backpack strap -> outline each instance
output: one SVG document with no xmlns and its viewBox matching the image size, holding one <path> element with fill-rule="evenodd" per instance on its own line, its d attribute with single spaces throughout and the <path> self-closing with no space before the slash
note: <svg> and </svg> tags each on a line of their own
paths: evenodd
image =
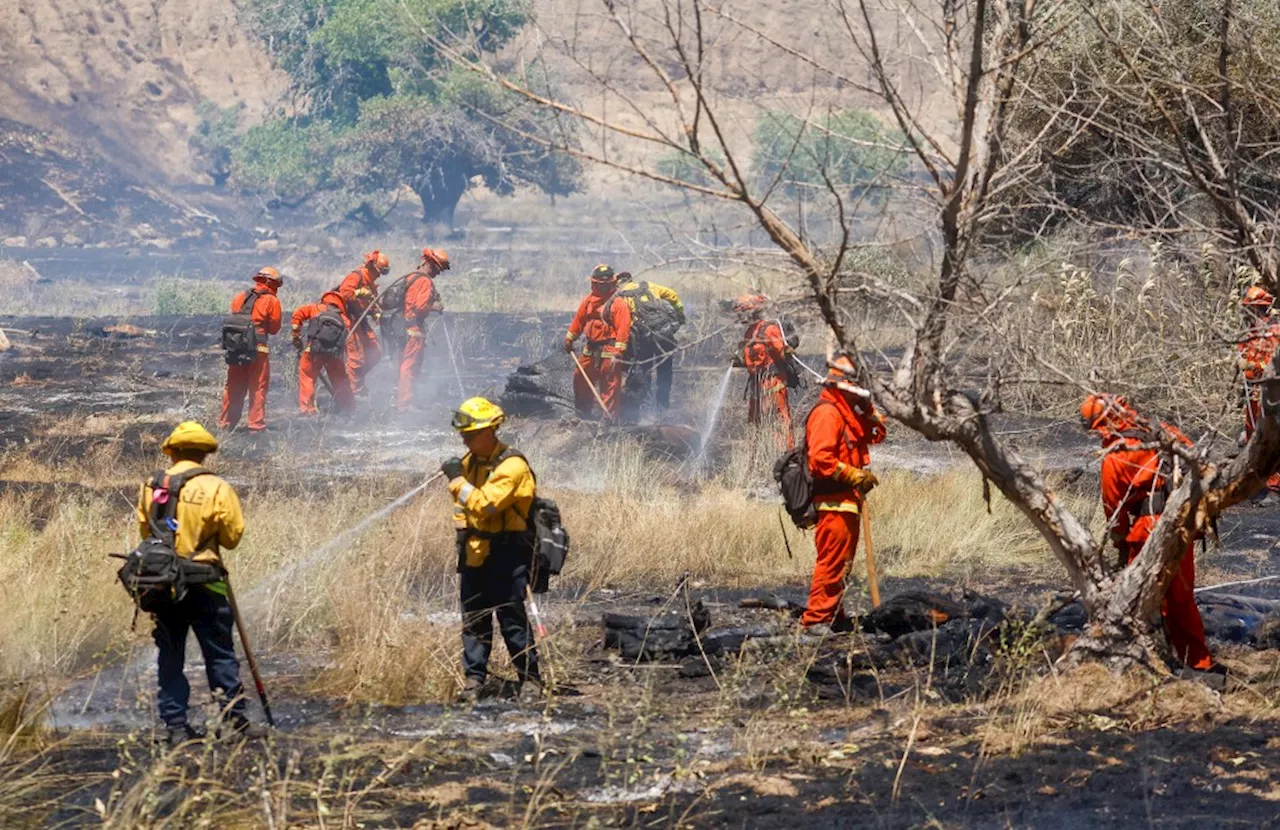
<svg viewBox="0 0 1280 830">
<path fill-rule="evenodd" d="M 153 474 L 148 482 L 152 492 L 152 501 L 148 515 L 148 523 L 154 535 L 171 546 L 175 545 L 175 529 L 170 523 L 176 524 L 176 514 L 181 491 L 189 481 L 199 476 L 212 474 L 208 469 L 196 467 L 181 473 L 169 475 L 162 470 Z M 167 493 L 163 503 L 157 503 L 155 494 L 159 490 Z M 204 547 L 202 541 L 196 549 Z"/>
</svg>

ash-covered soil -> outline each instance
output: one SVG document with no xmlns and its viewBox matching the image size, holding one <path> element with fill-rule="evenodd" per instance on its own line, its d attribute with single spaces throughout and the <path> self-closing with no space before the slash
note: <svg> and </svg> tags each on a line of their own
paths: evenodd
<svg viewBox="0 0 1280 830">
<path fill-rule="evenodd" d="M 874 632 L 820 642 L 797 635 L 785 612 L 740 608 L 736 593 L 680 587 L 659 596 L 600 596 L 590 602 L 550 602 L 559 692 L 548 700 L 519 704 L 499 697 L 468 705 L 368 706 L 317 698 L 307 690 L 314 664 L 274 657 L 265 666 L 281 728 L 263 742 L 182 747 L 169 753 L 154 745 L 149 723 L 151 669 L 107 671 L 66 691 L 49 721 L 60 737 L 33 776 L 27 811 L 8 817 L 7 826 L 95 823 L 99 804 L 139 822 L 207 816 L 215 823 L 262 826 L 274 821 L 317 827 L 338 812 L 368 826 L 539 827 L 642 826 L 733 827 L 1036 827 L 1221 826 L 1216 819 L 1230 815 L 1232 827 L 1274 827 L 1280 795 L 1280 743 L 1265 723 L 1250 719 L 1199 683 L 1180 681 L 1141 685 L 1132 697 L 1077 689 L 1080 699 L 1067 710 L 1016 695 L 1010 684 L 1047 672 L 1039 653 L 1020 658 L 997 642 L 1011 637 L 1009 628 L 962 655 L 946 651 L 940 632 L 936 648 L 891 659 L 891 638 Z M 608 647 L 601 615 L 660 616 L 709 614 L 704 654 L 682 660 L 629 661 Z M 1234 699 L 1275 688 L 1274 668 L 1227 649 L 1240 671 L 1228 693 Z M 714 632 L 727 628 L 760 632 L 732 654 L 713 652 Z M 816 679 L 829 666 L 861 666 L 862 682 L 831 684 Z M 1054 657 L 1052 636 L 1037 641 Z M 197 685 L 195 700 L 210 704 Z"/>
<path fill-rule="evenodd" d="M 1194 715 L 1142 713 L 1109 699 L 1037 720 L 1012 699 L 1015 678 L 1044 674 L 1071 631 L 1067 622 L 1031 640 L 1037 649 L 1009 649 L 1016 627 L 989 628 L 967 616 L 904 638 L 871 633 L 822 644 L 800 636 L 789 611 L 738 607 L 744 593 L 704 584 L 642 595 L 553 593 L 545 604 L 562 688 L 549 702 L 520 705 L 497 697 L 475 706 L 367 706 L 319 695 L 310 683 L 326 656 L 266 653 L 263 667 L 282 728 L 263 745 L 184 749 L 167 756 L 150 744 L 155 670 L 150 650 L 126 656 L 63 690 L 51 708 L 44 738 L 0 768 L 0 783 L 30 776 L 22 813 L 0 816 L 5 827 L 98 822 L 98 806 L 122 812 L 146 774 L 154 796 L 128 814 L 140 824 L 165 817 L 181 826 L 196 802 L 214 810 L 215 824 L 313 826 L 344 813 L 370 826 L 691 826 L 1070 827 L 1211 824 L 1225 815 L 1240 827 L 1276 826 L 1280 744 L 1264 723 L 1241 716 L 1239 700 L 1275 700 L 1275 652 L 1257 652 L 1244 642 L 1216 646 L 1238 672 L 1226 699 L 1197 683 L 1163 683 L 1153 693 L 1190 702 Z M 69 319 L 0 317 L 13 348 L 0 354 L 0 460 L 14 473 L 0 478 L 0 488 L 40 493 L 31 509 L 50 510 L 77 489 L 114 489 L 131 499 L 135 480 L 157 464 L 159 439 L 182 417 L 213 422 L 225 372 L 215 345 L 218 318 Z M 294 488 L 324 487 L 330 480 L 375 475 L 403 478 L 406 489 L 457 447 L 447 416 L 463 394 L 500 394 L 513 369 L 554 352 L 565 324 L 564 315 L 449 315 L 456 371 L 440 327 L 432 337 L 419 408 L 405 417 L 390 410 L 394 363 L 384 361 L 357 416 L 294 417 L 293 355 L 282 337 L 274 345 L 268 435 L 223 434 L 224 458 L 295 465 Z M 1222 548 L 1200 557 L 1201 572 L 1244 578 L 1275 572 L 1277 508 L 1249 504 L 1223 518 Z M 608 644 L 603 617 L 676 614 L 699 598 L 711 616 L 693 651 L 635 660 Z M 1095 448 L 1071 425 L 1007 416 L 998 425 L 1071 488 L 1096 491 Z M 700 441 L 713 417 L 725 345 L 719 341 L 684 355 L 677 369 L 677 409 L 664 427 L 682 427 Z M 967 464 L 962 455 L 897 432 L 874 452 L 875 464 L 935 473 Z M 966 584 L 1030 614 L 1064 587 L 995 572 L 967 578 Z M 566 416 L 512 418 L 510 435 L 573 447 L 609 432 Z M 92 463 L 107 447 L 116 461 L 110 481 L 68 483 L 76 476 L 32 474 L 19 460 L 59 470 Z M 742 429 L 739 380 L 731 381 L 710 449 Z M 965 604 L 961 586 L 884 578 L 885 596 L 926 588 Z M 1275 585 L 1229 589 L 1247 597 L 1280 597 Z M 792 604 L 803 600 L 803 585 L 778 589 Z M 572 466 L 548 463 L 544 475 L 568 477 Z M 209 708 L 202 682 L 193 682 L 194 702 Z M 432 621 L 453 625 L 456 612 L 441 609 Z"/>
</svg>

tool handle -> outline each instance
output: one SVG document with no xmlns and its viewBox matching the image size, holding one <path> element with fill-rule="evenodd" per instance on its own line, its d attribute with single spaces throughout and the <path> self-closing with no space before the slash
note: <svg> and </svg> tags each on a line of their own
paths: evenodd
<svg viewBox="0 0 1280 830">
<path fill-rule="evenodd" d="M 864 497 L 860 509 L 861 516 L 870 595 L 873 608 L 878 608 L 881 602 L 870 524 L 870 518 L 865 496 Z"/>
<path fill-rule="evenodd" d="M 225 577 L 228 600 L 232 610 L 234 622 L 240 637 L 241 645 L 243 649 L 267 723 L 273 728 L 276 726 L 267 695 L 250 643 L 246 635 L 246 631 L 238 605 L 236 601 L 229 577 Z"/>
</svg>

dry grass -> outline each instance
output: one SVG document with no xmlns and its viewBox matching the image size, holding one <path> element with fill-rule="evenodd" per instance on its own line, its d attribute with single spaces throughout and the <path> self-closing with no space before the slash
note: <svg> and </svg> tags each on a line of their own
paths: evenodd
<svg viewBox="0 0 1280 830">
<path fill-rule="evenodd" d="M 410 479 L 337 483 L 320 488 L 278 478 L 259 481 L 243 498 L 249 528 L 241 548 L 226 557 L 256 637 L 265 649 L 294 649 L 331 655 L 331 665 L 316 679 L 317 688 L 353 699 L 397 701 L 443 699 L 455 679 L 455 557 L 447 494 L 436 488 L 372 528 L 359 539 L 277 582 L 263 580 L 318 548 L 410 486 Z M 571 489 L 545 482 L 546 492 L 560 502 L 575 543 L 571 565 L 558 584 L 588 594 L 600 588 L 646 591 L 675 584 L 682 574 L 723 586 L 804 587 L 814 560 L 811 537 L 787 528 L 795 558 L 786 556 L 776 503 L 743 490 L 742 463 L 729 460 L 725 476 L 691 484 L 675 467 L 652 464 L 635 446 L 600 444 Z M 53 683 L 86 672 L 147 633 L 129 634 L 131 607 L 114 581 L 115 563 L 106 554 L 125 550 L 137 537 L 131 512 L 120 494 L 87 492 L 39 504 L 36 493 L 0 495 L 0 586 L 12 611 L 0 617 L 0 679 L 6 682 L 39 679 Z M 1025 522 L 997 496 L 987 514 L 975 474 L 956 472 L 930 478 L 889 472 L 873 498 L 875 537 L 884 576 L 965 576 L 981 569 L 1050 568 L 1043 544 L 1024 530 Z M 76 472 L 120 485 L 119 456 L 107 454 Z M 260 470 L 224 469 L 225 474 L 256 479 Z"/>
</svg>

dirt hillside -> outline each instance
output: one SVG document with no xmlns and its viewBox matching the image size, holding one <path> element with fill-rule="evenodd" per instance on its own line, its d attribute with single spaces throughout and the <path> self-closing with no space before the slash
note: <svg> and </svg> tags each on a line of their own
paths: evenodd
<svg viewBox="0 0 1280 830">
<path fill-rule="evenodd" d="M 285 78 L 272 69 L 265 55 L 246 34 L 233 0 L 3 0 L 0 18 L 0 109 L 11 119 L 52 134 L 77 138 L 144 181 L 195 182 L 200 178 L 187 141 L 198 119 L 195 107 L 204 99 L 223 107 L 242 103 L 252 118 L 280 97 Z"/>
</svg>

